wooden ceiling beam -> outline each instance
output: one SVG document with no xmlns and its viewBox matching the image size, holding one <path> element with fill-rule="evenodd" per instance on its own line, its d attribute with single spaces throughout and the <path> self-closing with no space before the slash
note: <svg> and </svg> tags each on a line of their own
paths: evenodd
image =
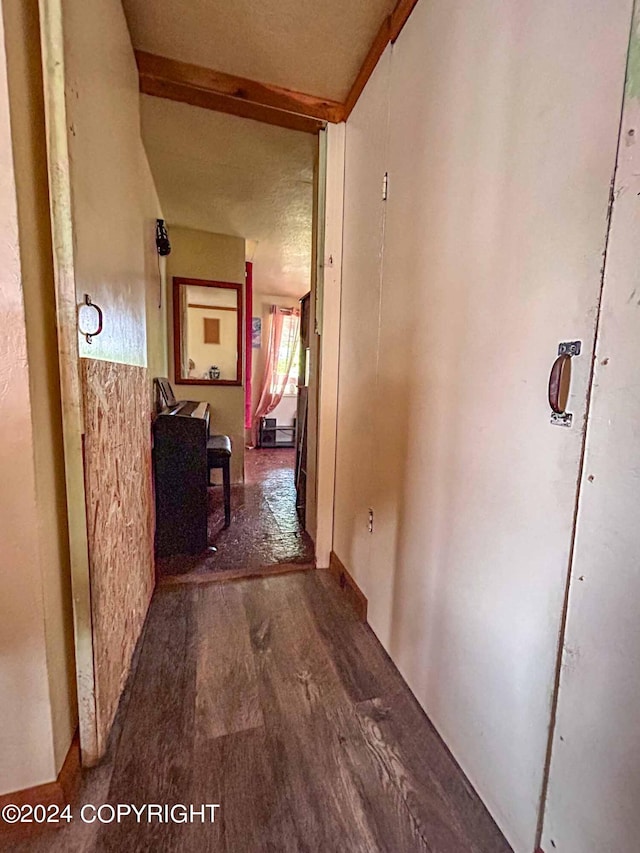
<svg viewBox="0 0 640 853">
<path fill-rule="evenodd" d="M 327 122 L 341 122 L 344 111 L 343 104 L 243 78 L 141 51 L 136 51 L 141 93 L 162 97 L 302 131 L 316 133 Z"/>
<path fill-rule="evenodd" d="M 386 47 L 390 40 L 391 24 L 391 15 L 384 19 L 346 98 L 344 105 L 344 119 L 348 118 Z"/>
<path fill-rule="evenodd" d="M 390 16 L 390 41 L 395 42 L 418 1 L 419 0 L 398 0 L 396 5 Z"/>
<path fill-rule="evenodd" d="M 418 0 L 398 0 L 393 10 L 382 23 L 349 92 L 344 104 L 343 120 L 347 119 L 351 113 L 380 58 L 389 43 L 395 42 L 414 8 Z"/>
<path fill-rule="evenodd" d="M 171 100 L 210 110 L 221 112 L 311 134 L 316 134 L 325 126 L 323 121 L 235 99 L 183 85 L 157 79 L 140 77 L 140 93 Z"/>
<path fill-rule="evenodd" d="M 297 92 L 273 85 L 263 83 L 141 51 L 135 51 L 139 74 L 140 89 L 142 93 L 268 123 L 287 128 L 315 134 L 328 122 L 336 123 L 347 120 L 387 45 L 396 41 L 418 0 L 398 0 L 393 10 L 383 21 L 355 79 L 344 103 Z"/>
</svg>

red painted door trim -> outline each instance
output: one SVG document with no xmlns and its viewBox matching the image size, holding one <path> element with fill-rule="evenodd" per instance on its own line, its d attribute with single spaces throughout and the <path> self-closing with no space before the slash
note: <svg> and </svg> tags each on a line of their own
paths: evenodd
<svg viewBox="0 0 640 853">
<path fill-rule="evenodd" d="M 246 262 L 245 311 L 245 429 L 250 430 L 252 427 L 252 312 L 252 290 L 253 286 L 252 273 L 252 262 Z"/>
</svg>

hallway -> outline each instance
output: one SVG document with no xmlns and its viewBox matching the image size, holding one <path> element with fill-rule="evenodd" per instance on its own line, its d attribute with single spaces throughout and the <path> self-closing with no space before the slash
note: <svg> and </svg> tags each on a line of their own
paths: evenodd
<svg viewBox="0 0 640 853">
<path fill-rule="evenodd" d="M 222 584 L 198 584 L 159 589 L 154 596 L 135 673 L 123 697 L 105 764 L 89 773 L 78 803 L 220 803 L 214 825 L 136 824 L 134 817 L 104 826 L 75 824 L 23 847 L 27 850 L 124 851 L 158 850 L 252 852 L 263 851 L 369 851 L 451 853 L 506 853 L 510 850 L 486 810 L 439 739 L 369 628 L 355 619 L 330 574 L 320 571 Z"/>
</svg>

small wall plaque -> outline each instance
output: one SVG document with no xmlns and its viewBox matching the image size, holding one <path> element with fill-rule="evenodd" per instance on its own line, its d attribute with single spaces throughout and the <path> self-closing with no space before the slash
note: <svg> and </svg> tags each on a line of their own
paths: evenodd
<svg viewBox="0 0 640 853">
<path fill-rule="evenodd" d="M 220 344 L 220 322 L 219 318 L 204 318 L 204 343 L 211 344 Z"/>
</svg>

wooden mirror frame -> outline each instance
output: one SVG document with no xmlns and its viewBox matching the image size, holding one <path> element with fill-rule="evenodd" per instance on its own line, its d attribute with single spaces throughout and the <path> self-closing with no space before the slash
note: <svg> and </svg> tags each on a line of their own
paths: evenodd
<svg viewBox="0 0 640 853">
<path fill-rule="evenodd" d="M 179 385 L 189 385 L 242 386 L 243 354 L 243 307 L 242 284 L 237 283 L 177 277 L 173 277 L 173 318 L 174 350 L 174 384 Z M 237 295 L 237 370 L 235 379 L 207 379 L 181 378 L 181 348 L 182 330 L 180 306 L 180 289 L 182 285 L 223 288 L 235 290 Z"/>
</svg>

